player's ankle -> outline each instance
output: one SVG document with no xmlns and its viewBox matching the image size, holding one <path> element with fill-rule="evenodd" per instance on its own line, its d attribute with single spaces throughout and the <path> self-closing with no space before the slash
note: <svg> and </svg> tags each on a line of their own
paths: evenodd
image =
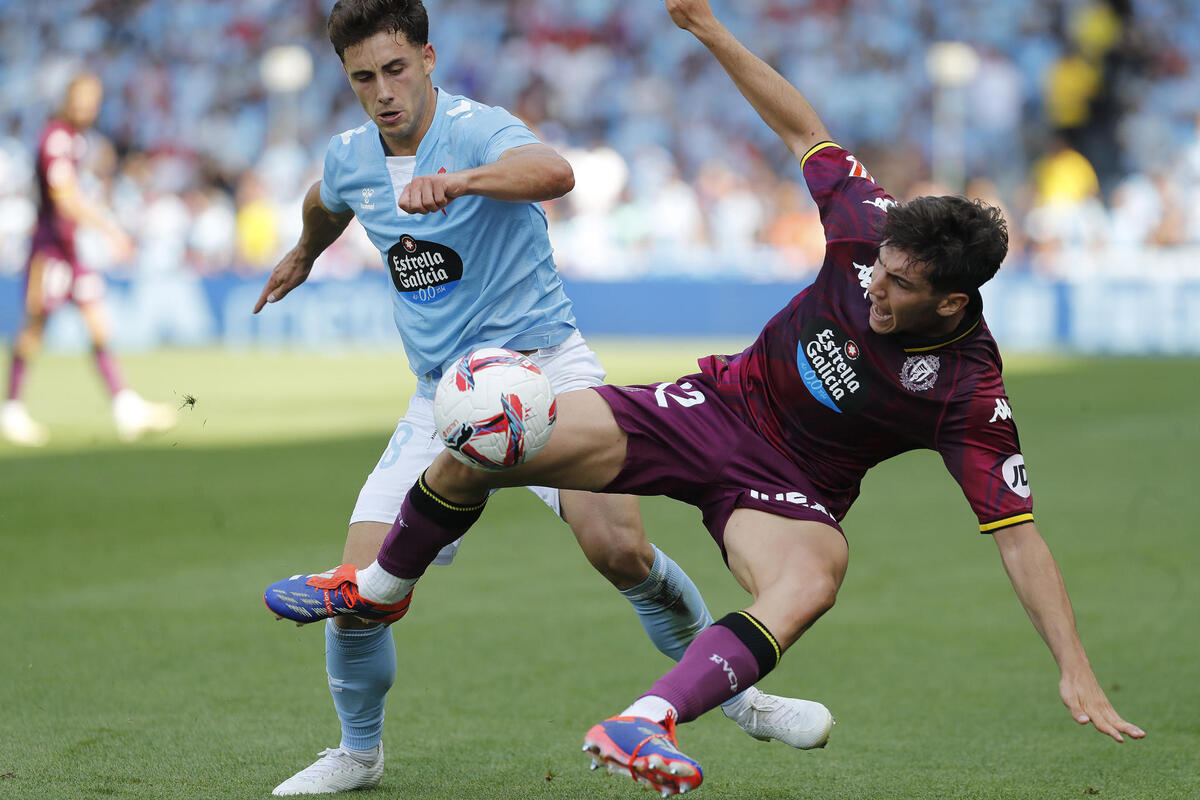
<svg viewBox="0 0 1200 800">
<path fill-rule="evenodd" d="M 623 717 L 639 717 L 661 722 L 670 715 L 677 716 L 676 708 L 668 701 L 661 697 L 653 695 L 646 695 L 639 698 L 619 715 Z"/>
<path fill-rule="evenodd" d="M 412 591 L 417 579 L 413 578 L 400 578 L 388 572 L 376 561 L 366 568 L 358 570 L 357 575 L 358 591 L 363 598 L 373 603 L 384 605 L 389 605 L 399 602 Z"/>
</svg>

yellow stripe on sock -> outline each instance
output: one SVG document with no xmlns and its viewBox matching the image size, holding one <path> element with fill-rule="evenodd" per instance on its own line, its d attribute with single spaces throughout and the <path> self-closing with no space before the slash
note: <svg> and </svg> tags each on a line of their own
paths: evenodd
<svg viewBox="0 0 1200 800">
<path fill-rule="evenodd" d="M 745 611 L 736 612 L 748 621 L 761 633 L 766 637 L 771 644 L 774 650 L 776 660 L 775 665 L 777 666 L 781 658 L 781 652 L 779 644 L 773 635 L 756 619 Z"/>
<path fill-rule="evenodd" d="M 430 499 L 442 506 L 452 511 L 463 512 L 468 512 L 480 510 L 486 505 L 486 500 L 476 505 L 470 506 L 463 506 L 451 503 L 435 493 L 429 488 L 424 479 L 424 472 L 419 477 L 417 485 L 420 490 Z"/>
</svg>

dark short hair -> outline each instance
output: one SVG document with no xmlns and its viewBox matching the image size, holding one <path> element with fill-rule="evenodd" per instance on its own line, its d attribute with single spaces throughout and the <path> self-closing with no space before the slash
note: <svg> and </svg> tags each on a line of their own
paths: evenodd
<svg viewBox="0 0 1200 800">
<path fill-rule="evenodd" d="M 412 44 L 421 47 L 428 43 L 428 16 L 422 0 L 338 0 L 330 13 L 327 29 L 330 40 L 339 58 L 343 58 L 346 49 L 363 41 L 378 33 L 401 33 Z"/>
<path fill-rule="evenodd" d="M 881 232 L 882 242 L 904 252 L 914 261 L 929 266 L 926 278 L 934 289 L 941 292 L 973 292 L 995 275 L 1007 253 L 1009 240 L 1007 225 L 1000 210 L 982 201 L 956 196 L 923 196 L 895 206 L 888 210 Z"/>
</svg>

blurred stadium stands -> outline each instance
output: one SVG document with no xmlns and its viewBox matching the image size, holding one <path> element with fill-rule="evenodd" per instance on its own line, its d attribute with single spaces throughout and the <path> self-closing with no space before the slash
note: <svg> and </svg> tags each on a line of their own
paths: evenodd
<svg viewBox="0 0 1200 800">
<path fill-rule="evenodd" d="M 881 183 L 899 197 L 955 191 L 1002 204 L 1013 228 L 1013 245 L 994 307 L 1013 305 L 1015 315 L 992 326 L 1026 331 L 1028 346 L 1200 353 L 1200 6 L 1191 0 L 716 0 L 712 5 L 736 33 L 805 91 L 839 141 L 854 149 Z M 256 285 L 298 234 L 300 197 L 318 173 L 329 136 L 364 119 L 323 31 L 329 0 L 0 0 L 0 283 L 0 337 L 15 328 L 15 297 L 34 213 L 30 156 L 38 133 L 72 71 L 85 66 L 100 73 L 108 92 L 95 137 L 90 191 L 106 195 L 140 246 L 135 264 L 113 264 L 101 240 L 88 240 L 81 252 L 116 278 L 117 302 L 169 297 L 195 309 L 204 297 L 210 318 L 182 334 L 125 333 L 125 342 L 196 341 L 226 334 L 225 309 L 214 300 Z M 560 267 L 585 307 L 588 281 L 628 281 L 629 295 L 668 291 L 672 281 L 701 279 L 722 287 L 765 282 L 804 283 L 819 264 L 821 228 L 794 161 L 692 38 L 675 29 L 658 0 L 427 0 L 439 60 L 434 83 L 514 111 L 573 160 L 578 188 L 548 209 Z M 1074 336 L 1081 319 L 1098 310 L 1111 322 L 1106 291 L 1125 292 L 1118 306 L 1171 320 L 1169 329 L 1128 348 Z M 320 260 L 315 279 L 350 279 L 380 267 L 378 255 L 358 230 L 338 243 Z M 292 46 L 311 55 L 312 76 L 296 88 L 272 83 L 262 62 L 272 48 Z M 1161 296 L 1173 304 L 1165 314 L 1155 305 Z"/>
</svg>

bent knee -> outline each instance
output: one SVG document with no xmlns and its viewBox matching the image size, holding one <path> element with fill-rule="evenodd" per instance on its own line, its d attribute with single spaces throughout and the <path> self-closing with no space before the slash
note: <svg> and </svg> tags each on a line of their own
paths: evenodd
<svg viewBox="0 0 1200 800">
<path fill-rule="evenodd" d="M 654 561 L 653 549 L 643 539 L 640 546 L 623 543 L 619 546 L 604 548 L 598 551 L 585 551 L 589 561 L 597 571 L 618 589 L 629 589 L 643 582 L 648 576 Z"/>
<path fill-rule="evenodd" d="M 780 607 L 788 609 L 786 616 L 795 630 L 802 630 L 806 628 L 835 605 L 840 583 L 831 575 L 817 575 L 784 583 L 771 588 L 770 592 Z"/>
<path fill-rule="evenodd" d="M 581 547 L 592 566 L 611 583 L 619 589 L 628 589 L 644 581 L 649 574 L 654 561 L 654 550 L 646 539 L 640 525 L 623 525 L 604 520 L 590 521 L 572 524 L 572 529 Z"/>
</svg>

